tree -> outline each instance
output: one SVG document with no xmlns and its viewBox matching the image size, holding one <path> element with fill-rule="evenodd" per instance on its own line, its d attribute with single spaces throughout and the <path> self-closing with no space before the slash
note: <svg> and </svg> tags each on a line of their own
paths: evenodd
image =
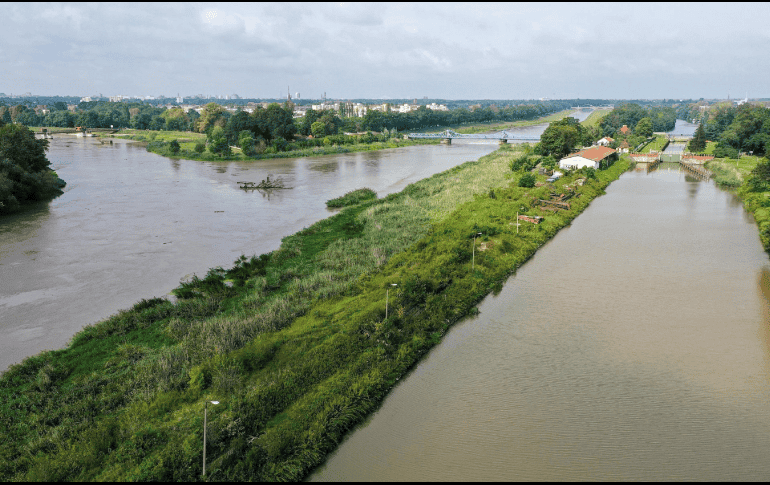
<svg viewBox="0 0 770 485">
<path fill-rule="evenodd" d="M 212 130 L 209 139 L 209 151 L 214 154 L 218 154 L 221 156 L 231 155 L 231 149 L 226 136 L 224 130 L 221 126 L 215 126 Z"/>
<path fill-rule="evenodd" d="M 556 122 L 551 123 L 541 136 L 541 141 L 536 145 L 535 152 L 541 155 L 551 155 L 557 158 L 561 158 L 570 153 L 574 147 L 582 142 L 586 133 L 585 128 L 574 118 L 569 117 Z"/>
<path fill-rule="evenodd" d="M 696 130 L 693 138 L 688 145 L 688 149 L 692 152 L 698 153 L 703 151 L 706 146 L 706 137 L 704 127 L 701 123 Z"/>
<path fill-rule="evenodd" d="M 48 146 L 48 140 L 37 140 L 32 132 L 25 126 L 18 124 L 5 124 L 0 120 L 0 214 L 10 213 L 20 208 L 23 204 L 51 198 L 62 193 L 61 189 L 65 184 L 49 167 L 50 163 L 45 156 L 45 151 Z"/>
<path fill-rule="evenodd" d="M 239 137 L 238 144 L 242 151 L 244 155 L 253 155 L 255 151 L 255 141 L 254 136 L 252 132 L 248 130 L 244 130 L 239 133 Z"/>
<path fill-rule="evenodd" d="M 173 154 L 177 154 L 180 150 L 180 145 L 176 139 L 175 139 L 170 142 L 169 147 L 169 151 Z"/>
<path fill-rule="evenodd" d="M 653 133 L 653 125 L 651 120 L 648 116 L 644 118 L 640 119 L 635 128 L 634 131 L 637 135 L 647 138 L 651 137 Z"/>
<path fill-rule="evenodd" d="M 226 119 L 226 111 L 224 107 L 216 103 L 212 102 L 206 105 L 203 109 L 200 117 L 197 121 L 197 131 L 201 133 L 209 133 L 210 131 L 215 125 L 224 126 Z"/>
<path fill-rule="evenodd" d="M 326 133 L 325 129 L 325 125 L 322 121 L 317 121 L 312 123 L 311 128 L 311 132 L 314 138 L 319 138 L 323 137 Z"/>
</svg>

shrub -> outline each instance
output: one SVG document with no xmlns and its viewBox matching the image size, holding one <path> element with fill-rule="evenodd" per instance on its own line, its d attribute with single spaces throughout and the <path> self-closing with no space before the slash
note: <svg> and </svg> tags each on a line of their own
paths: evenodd
<svg viewBox="0 0 770 485">
<path fill-rule="evenodd" d="M 204 152 L 206 147 L 204 142 L 201 141 L 195 144 L 194 151 L 199 154 L 203 153 Z"/>
<path fill-rule="evenodd" d="M 526 173 L 519 179 L 518 186 L 521 187 L 530 188 L 535 186 L 536 177 L 531 173 Z"/>
<path fill-rule="evenodd" d="M 373 200 L 377 198 L 376 192 L 369 188 L 362 188 L 346 193 L 344 196 L 333 199 L 326 202 L 327 207 L 333 208 L 344 207 L 355 205 L 367 200 Z"/>
</svg>

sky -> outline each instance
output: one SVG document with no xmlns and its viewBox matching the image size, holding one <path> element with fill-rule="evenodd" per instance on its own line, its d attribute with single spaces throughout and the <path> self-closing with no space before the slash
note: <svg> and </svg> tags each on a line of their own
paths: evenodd
<svg viewBox="0 0 770 485">
<path fill-rule="evenodd" d="M 0 7 L 0 89 L 1 93 L 84 96 L 99 95 L 149 96 L 238 95 L 245 98 L 276 98 L 299 92 L 302 99 L 345 99 L 378 98 L 498 99 L 625 99 L 770 97 L 770 28 L 770 3 L 721 3 L 649 4 L 627 3 L 486 4 L 476 3 L 160 3 L 32 3 L 1 2 Z"/>
</svg>

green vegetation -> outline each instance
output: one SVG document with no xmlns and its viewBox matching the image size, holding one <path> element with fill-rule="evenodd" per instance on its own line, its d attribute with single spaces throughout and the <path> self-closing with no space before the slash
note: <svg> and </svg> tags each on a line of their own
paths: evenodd
<svg viewBox="0 0 770 485">
<path fill-rule="evenodd" d="M 662 135 L 657 135 L 650 140 L 645 146 L 640 149 L 639 153 L 649 153 L 652 151 L 663 151 L 668 146 L 669 142 L 667 137 Z"/>
<path fill-rule="evenodd" d="M 19 210 L 24 206 L 39 201 L 48 200 L 61 194 L 65 183 L 50 167 L 50 163 L 45 154 L 48 147 L 48 140 L 36 139 L 34 135 L 26 126 L 19 124 L 6 124 L 0 120 L 0 215 L 9 214 Z"/>
<path fill-rule="evenodd" d="M 583 121 L 581 123 L 584 127 L 589 128 L 595 127 L 599 126 L 601 122 L 612 110 L 606 109 L 596 109 Z"/>
<path fill-rule="evenodd" d="M 762 156 L 767 155 L 770 144 L 770 108 L 753 105 L 747 103 L 736 107 L 726 103 L 712 106 L 704 112 L 702 124 L 705 135 L 705 139 L 718 142 L 713 151 L 714 155 L 721 158 L 726 157 L 738 159 L 739 153 L 749 153 Z"/>
<path fill-rule="evenodd" d="M 249 259 L 241 257 L 231 269 L 214 268 L 203 278 L 195 278 L 175 290 L 180 301 L 146 300 L 78 333 L 66 349 L 42 353 L 10 368 L 0 379 L 0 480 L 199 480 L 201 472 L 203 401 L 212 398 L 222 403 L 209 409 L 207 473 L 212 480 L 299 480 L 324 460 L 347 432 L 377 407 L 390 388 L 490 291 L 497 291 L 509 275 L 578 214 L 630 165 L 625 158 L 576 187 L 570 209 L 547 213 L 532 202 L 562 192 L 582 173 L 568 173 L 551 187 L 519 188 L 520 173 L 510 172 L 511 161 L 522 154 L 507 145 L 494 153 L 406 187 L 402 192 L 381 199 L 362 202 L 283 240 L 279 250 Z M 513 225 L 517 212 L 546 216 L 542 224 L 521 226 L 518 233 Z M 480 231 L 487 250 L 476 248 L 475 271 L 470 269 L 473 236 Z M 384 295 L 391 282 L 400 285 L 390 295 L 390 316 L 385 320 Z"/>
<path fill-rule="evenodd" d="M 572 152 L 575 147 L 586 146 L 590 146 L 593 141 L 598 138 L 598 130 L 591 128 L 587 128 L 580 123 L 574 118 L 568 117 L 559 121 L 553 122 L 547 127 L 541 136 L 541 140 L 535 147 L 535 153 L 540 155 L 549 156 L 559 159 Z"/>
<path fill-rule="evenodd" d="M 700 153 L 704 151 L 706 147 L 706 142 L 707 142 L 703 124 L 700 124 L 696 130 L 693 139 L 689 142 L 688 146 L 688 150 L 693 153 Z"/>
<path fill-rule="evenodd" d="M 743 179 L 736 167 L 729 163 L 717 160 L 708 161 L 707 167 L 714 175 L 715 182 L 723 187 L 736 188 L 743 184 Z"/>
<path fill-rule="evenodd" d="M 327 207 L 332 208 L 337 208 L 346 207 L 358 204 L 365 201 L 376 199 L 377 195 L 375 191 L 369 188 L 362 188 L 346 193 L 344 196 L 328 200 L 326 203 Z"/>
<path fill-rule="evenodd" d="M 743 201 L 745 209 L 751 213 L 758 225 L 760 238 L 765 250 L 770 254 L 770 159 L 753 156 L 744 156 L 739 159 L 716 159 L 706 163 L 706 167 L 714 173 L 716 183 L 727 188 L 736 189 L 736 193 Z"/>
<path fill-rule="evenodd" d="M 667 132 L 672 130 L 675 126 L 677 113 L 673 107 L 655 106 L 646 109 L 635 103 L 625 103 L 617 106 L 606 116 L 602 120 L 599 125 L 604 136 L 611 136 L 618 137 L 616 134 L 624 124 L 635 134 L 643 138 L 651 136 L 653 132 Z M 639 122 L 642 122 L 642 126 L 638 127 Z"/>
</svg>

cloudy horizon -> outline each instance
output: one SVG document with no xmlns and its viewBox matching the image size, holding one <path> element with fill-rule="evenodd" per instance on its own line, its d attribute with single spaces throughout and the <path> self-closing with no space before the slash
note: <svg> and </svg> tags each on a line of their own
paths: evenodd
<svg viewBox="0 0 770 485">
<path fill-rule="evenodd" d="M 0 34 L 0 92 L 51 95 L 158 96 L 237 95 L 247 98 L 276 98 L 299 92 L 303 99 L 333 98 L 536 99 L 625 99 L 769 97 L 766 80 L 770 61 L 764 51 L 770 37 L 764 25 L 770 9 L 769 4 L 455 4 L 339 4 L 236 4 L 177 3 L 163 4 L 3 3 L 0 8 L 6 23 Z"/>
</svg>

